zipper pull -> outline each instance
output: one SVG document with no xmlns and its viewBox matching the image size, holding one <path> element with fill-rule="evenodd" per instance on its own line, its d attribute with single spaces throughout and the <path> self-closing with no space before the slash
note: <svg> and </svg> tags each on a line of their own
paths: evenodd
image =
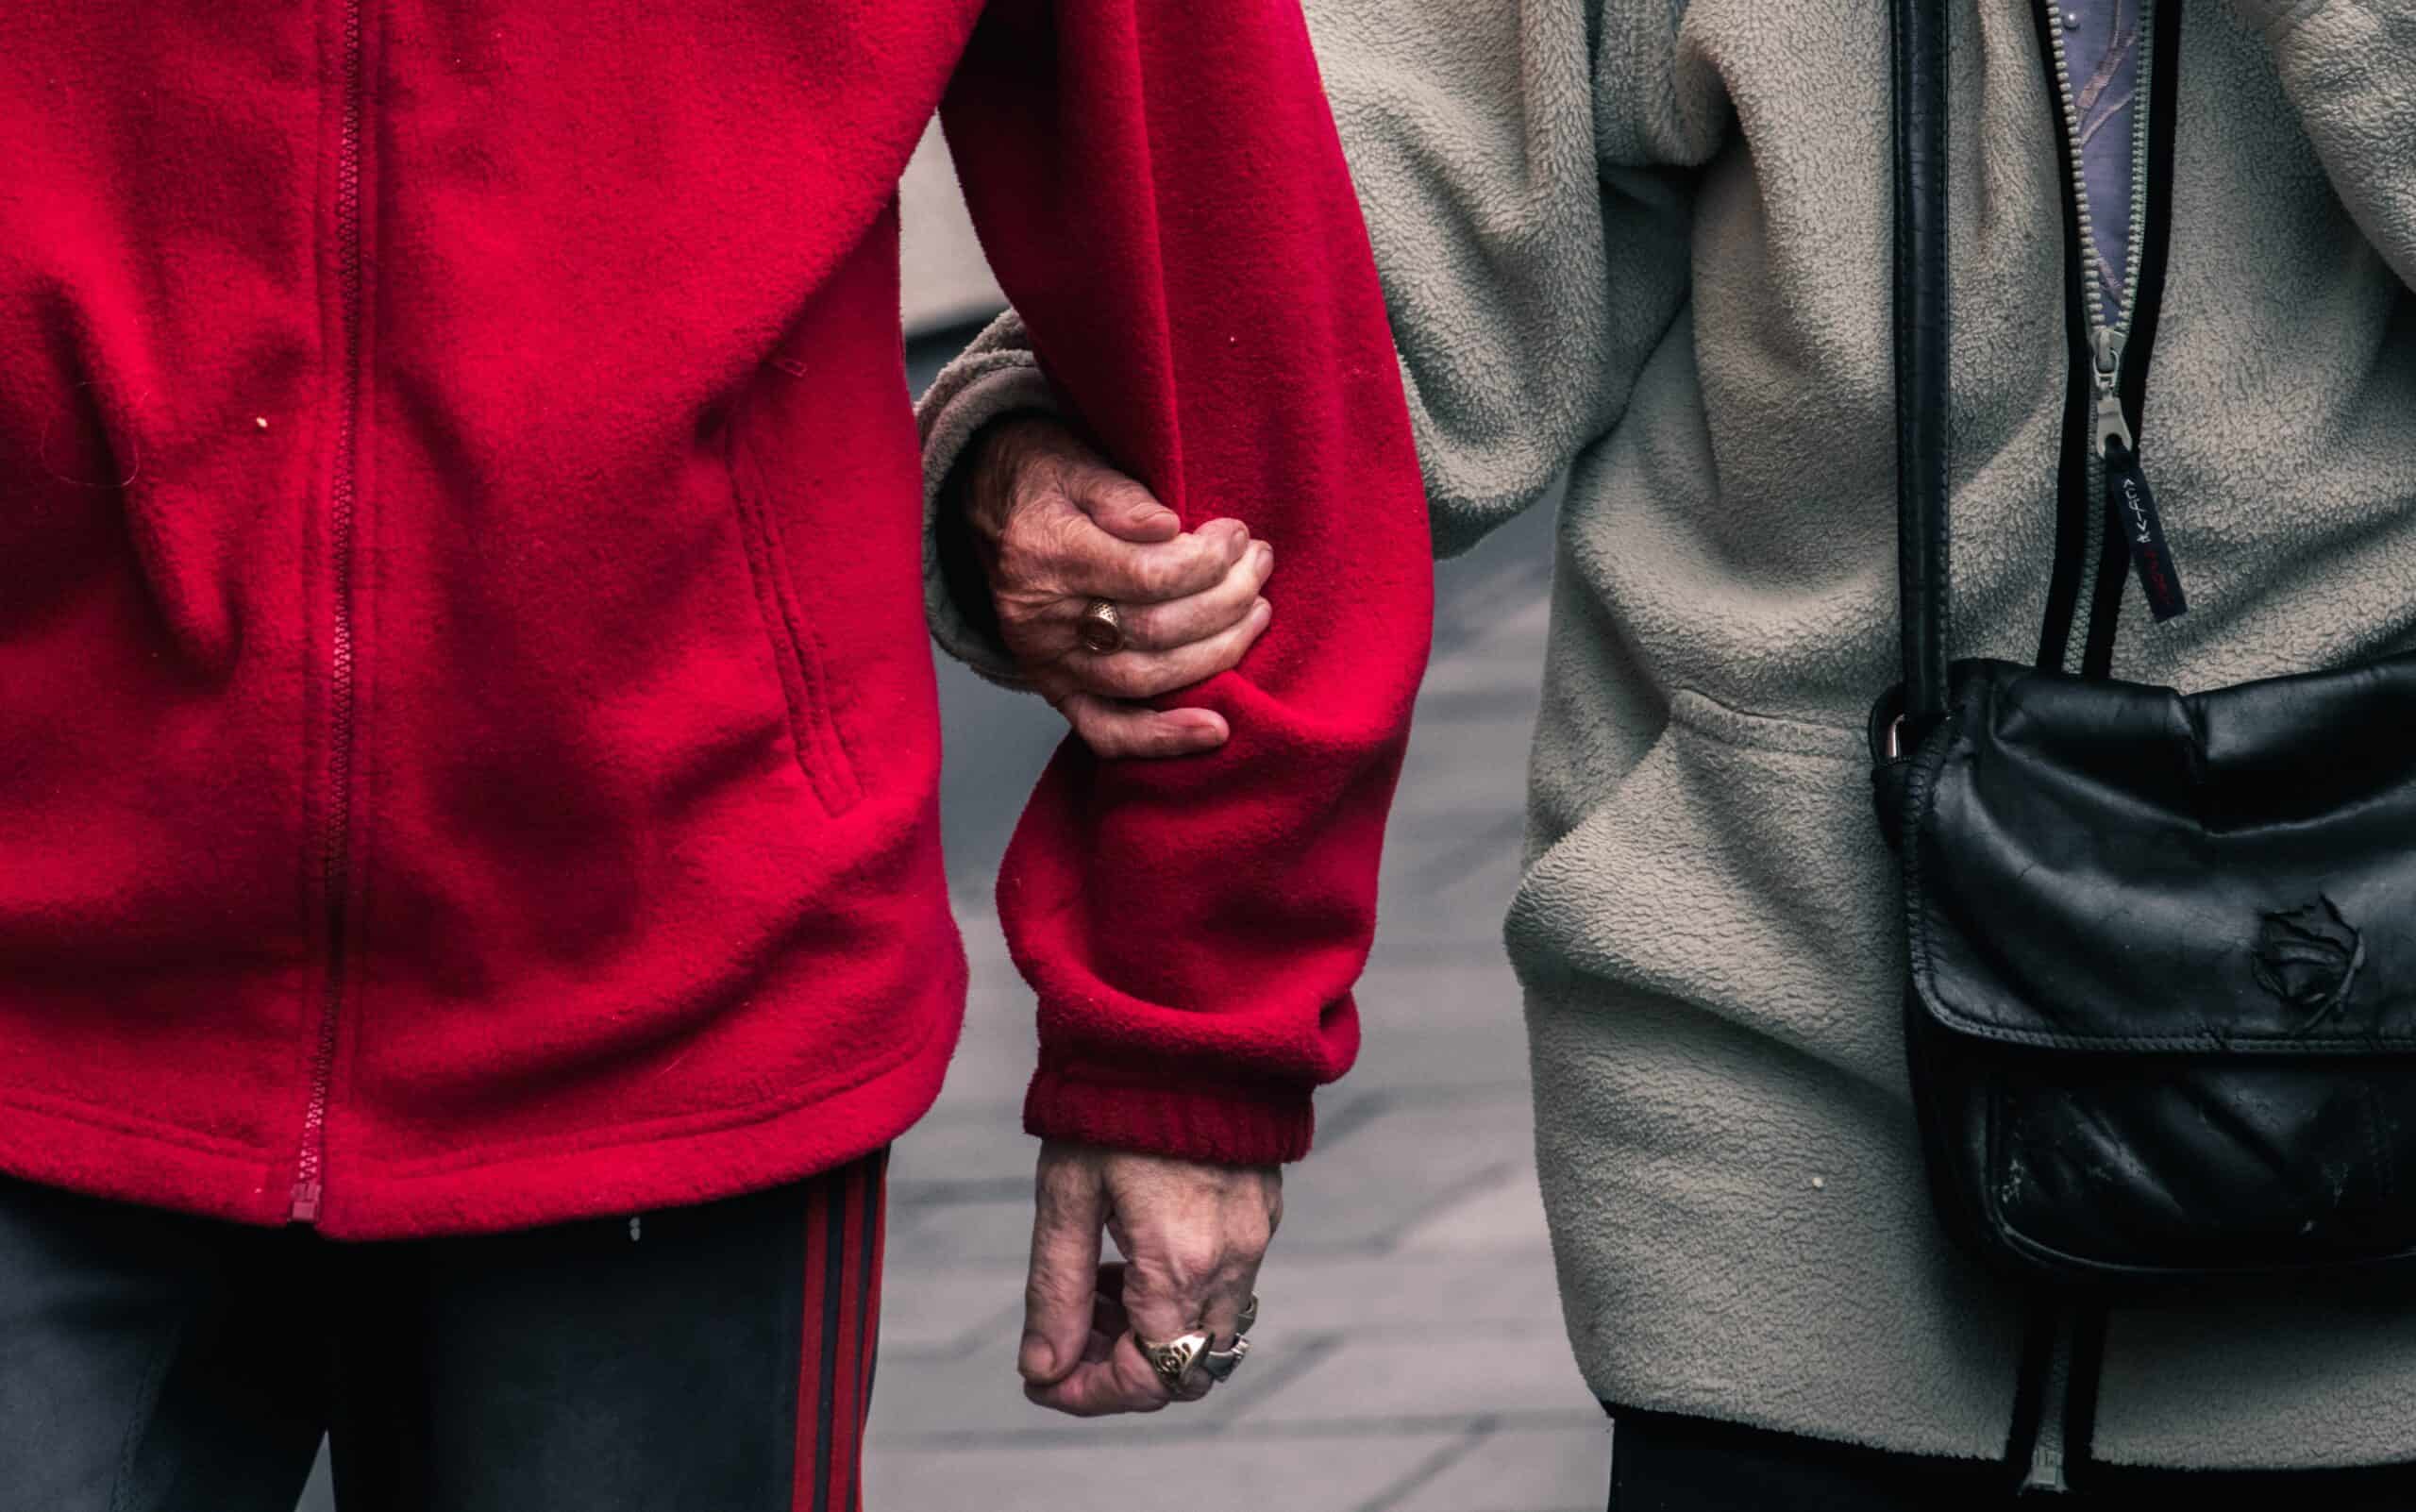
<svg viewBox="0 0 2416 1512">
<path fill-rule="evenodd" d="M 2137 446 L 2122 409 L 2119 388 L 2120 368 L 2125 337 L 2111 328 L 2100 328 L 2095 337 L 2096 444 L 2100 456 L 2110 458 L 2109 444 L 2119 442 L 2125 452 L 2135 452 Z"/>
<path fill-rule="evenodd" d="M 2108 529 L 2120 533 L 2128 546 L 2135 571 L 2155 619 L 2161 624 L 2187 613 L 2187 602 L 2152 490 L 2138 460 L 2134 437 L 2122 410 L 2119 382 L 2124 336 L 2111 328 L 2100 328 L 2095 338 L 2096 437 L 2103 462 Z"/>
<path fill-rule="evenodd" d="M 315 1181 L 297 1181 L 294 1184 L 289 1220 L 294 1223 L 311 1224 L 316 1222 L 321 1198 L 321 1184 Z"/>
<path fill-rule="evenodd" d="M 2121 533 L 2127 544 L 2136 573 L 2155 619 L 2160 624 L 2187 613 L 2187 601 L 2164 531 L 2153 492 L 2133 450 L 2118 436 L 2105 456 L 2105 483 L 2108 528 Z"/>
</svg>

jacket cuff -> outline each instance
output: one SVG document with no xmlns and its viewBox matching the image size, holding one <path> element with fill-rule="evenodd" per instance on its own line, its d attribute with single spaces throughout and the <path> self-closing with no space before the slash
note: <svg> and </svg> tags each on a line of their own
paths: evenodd
<svg viewBox="0 0 2416 1512">
<path fill-rule="evenodd" d="M 1275 1084 L 1247 1087 L 1169 1084 L 1042 1067 L 1032 1081 L 1025 1103 L 1025 1128 L 1034 1135 L 1195 1161 L 1233 1166 L 1282 1164 L 1305 1157 L 1313 1139 L 1314 1113 L 1310 1089 Z"/>
<path fill-rule="evenodd" d="M 939 647 L 987 679 L 1016 689 L 1026 685 L 998 633 L 986 581 L 973 554 L 962 510 L 957 462 L 987 424 L 1021 413 L 1063 414 L 1063 407 L 1030 350 L 972 350 L 944 370 L 916 407 L 924 461 L 924 580 L 927 621 Z"/>
</svg>

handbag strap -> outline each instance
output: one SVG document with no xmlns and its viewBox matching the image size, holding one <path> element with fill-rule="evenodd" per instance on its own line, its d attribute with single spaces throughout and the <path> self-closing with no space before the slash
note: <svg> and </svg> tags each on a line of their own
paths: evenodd
<svg viewBox="0 0 2416 1512">
<path fill-rule="evenodd" d="M 1904 675 L 1905 746 L 1919 743 L 1944 714 L 1948 694 L 1949 599 L 1947 193 L 1947 21 L 1943 0 L 1891 0 L 1894 169 L 1894 284 L 1893 334 L 1897 454 L 1900 613 Z"/>
</svg>

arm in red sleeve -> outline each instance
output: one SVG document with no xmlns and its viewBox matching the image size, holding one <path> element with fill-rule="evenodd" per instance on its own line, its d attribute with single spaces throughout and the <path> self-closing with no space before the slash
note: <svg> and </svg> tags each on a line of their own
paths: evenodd
<svg viewBox="0 0 2416 1512">
<path fill-rule="evenodd" d="M 1240 667 L 1179 697 L 1226 714 L 1233 738 L 1216 754 L 1160 763 L 1100 763 L 1071 740 L 1055 754 L 1012 841 L 999 880 L 999 914 L 1016 962 L 1040 997 L 1041 1061 L 1026 1103 L 1027 1127 L 1041 1134 L 1231 1164 L 1297 1159 L 1310 1142 L 1310 1091 L 1348 1069 L 1359 1038 L 1351 990 L 1371 943 L 1381 839 L 1431 633 L 1432 566 L 1426 514 L 1399 374 L 1367 241 L 1295 0 L 998 0 L 979 27 L 944 106 L 944 122 L 985 248 L 1057 392 L 1109 454 L 1191 524 L 1236 515 L 1276 548 L 1272 627 Z"/>
</svg>

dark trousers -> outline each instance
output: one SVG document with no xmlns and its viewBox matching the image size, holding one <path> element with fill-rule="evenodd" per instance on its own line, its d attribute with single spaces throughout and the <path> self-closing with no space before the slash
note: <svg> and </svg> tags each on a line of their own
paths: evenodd
<svg viewBox="0 0 2416 1512">
<path fill-rule="evenodd" d="M 0 1179 L 0 1506 L 48 1512 L 292 1512 L 326 1433 L 342 1512 L 523 1512 L 554 1507 L 597 1512 L 849 1512 L 858 1506 L 858 1451 L 872 1386 L 885 1152 L 806 1182 L 732 1200 L 499 1235 L 352 1245 L 163 1213 Z"/>
<path fill-rule="evenodd" d="M 1890 1453 L 1699 1420 L 1616 1411 L 1610 1512 L 2134 1512 L 2167 1506 L 2204 1512 L 2404 1512 L 2416 1507 L 2416 1466 L 2334 1471 L 2234 1473 L 2136 1470 L 2100 1465 L 2079 1467 L 2072 1474 L 2077 1488 L 2065 1494 L 2021 1494 L 2005 1466 Z"/>
</svg>

